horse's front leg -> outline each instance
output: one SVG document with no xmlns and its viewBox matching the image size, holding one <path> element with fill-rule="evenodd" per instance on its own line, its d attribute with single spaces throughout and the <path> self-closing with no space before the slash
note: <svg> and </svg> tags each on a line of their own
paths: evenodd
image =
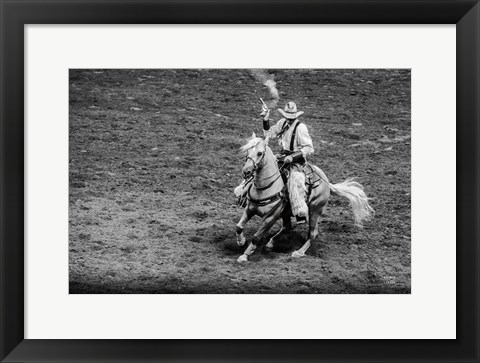
<svg viewBox="0 0 480 363">
<path fill-rule="evenodd" d="M 290 219 L 290 215 L 291 215 L 289 210 L 285 210 L 282 215 L 282 220 L 283 222 L 282 227 L 275 235 L 271 237 L 267 244 L 266 243 L 265 250 L 268 252 L 272 251 L 274 246 L 275 240 L 285 231 L 291 230 L 292 228 L 291 220 Z"/>
<path fill-rule="evenodd" d="M 247 222 L 252 218 L 253 214 L 254 213 L 250 210 L 248 204 L 247 206 L 244 210 L 243 214 L 240 220 L 237 224 L 236 227 L 236 231 L 237 243 L 240 247 L 244 245 L 246 241 L 243 232 L 244 227 Z"/>
<path fill-rule="evenodd" d="M 275 223 L 279 216 L 282 212 L 284 206 L 280 205 L 280 209 L 278 206 L 275 206 L 276 210 L 271 214 L 264 218 L 258 231 L 254 235 L 251 242 L 245 251 L 237 260 L 239 262 L 244 262 L 248 261 L 248 256 L 254 253 L 258 245 L 261 241 L 263 236 Z"/>
</svg>

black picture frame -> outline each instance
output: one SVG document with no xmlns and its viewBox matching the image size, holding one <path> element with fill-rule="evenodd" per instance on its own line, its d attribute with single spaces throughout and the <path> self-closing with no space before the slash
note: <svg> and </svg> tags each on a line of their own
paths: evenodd
<svg viewBox="0 0 480 363">
<path fill-rule="evenodd" d="M 299 1 L 288 0 L 272 1 L 265 0 L 223 1 L 206 0 L 190 1 L 77 0 L 33 1 L 1 0 L 1 141 L 0 176 L 1 229 L 0 360 L 7 362 L 59 362 L 122 361 L 197 362 L 203 361 L 250 362 L 304 362 L 309 361 L 356 362 L 479 362 L 479 229 L 477 224 L 479 215 L 479 171 L 480 5 L 477 0 L 389 1 L 385 0 Z M 29 24 L 155 24 L 159 23 L 222 24 L 436 24 L 456 24 L 457 96 L 456 144 L 457 148 L 457 221 L 457 339 L 449 340 L 172 340 L 24 340 L 24 90 L 24 25 Z"/>
</svg>

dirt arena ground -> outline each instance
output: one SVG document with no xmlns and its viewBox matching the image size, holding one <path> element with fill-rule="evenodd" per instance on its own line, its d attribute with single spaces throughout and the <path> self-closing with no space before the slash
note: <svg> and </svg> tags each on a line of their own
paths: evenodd
<svg viewBox="0 0 480 363">
<path fill-rule="evenodd" d="M 410 293 L 411 269 L 411 173 L 410 70 L 267 70 L 275 78 L 280 95 L 280 107 L 290 100 L 295 100 L 314 141 L 315 155 L 308 160 L 323 169 L 333 184 L 354 176 L 363 185 L 376 214 L 363 230 L 353 227 L 353 218 L 348 201 L 333 196 L 320 225 L 320 235 L 306 257 L 295 260 L 290 253 L 301 246 L 306 236 L 306 227 L 300 227 L 285 235 L 272 254 L 257 252 L 245 265 L 235 262 L 243 249 L 236 245 L 235 226 L 242 213 L 233 195 L 233 189 L 242 180 L 240 171 L 244 161 L 238 149 L 252 133 L 262 134 L 259 97 L 269 98 L 266 88 L 247 70 L 70 70 L 69 159 L 69 269 L 70 293 L 406 293 Z M 247 239 L 254 233 L 260 222 L 257 216 L 245 228 Z M 281 228 L 279 221 L 269 235 Z M 277 151 L 276 139 L 269 144 Z"/>
</svg>

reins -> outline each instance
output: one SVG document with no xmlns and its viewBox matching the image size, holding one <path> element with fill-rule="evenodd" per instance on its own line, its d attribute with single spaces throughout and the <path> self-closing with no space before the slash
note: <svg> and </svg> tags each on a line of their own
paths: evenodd
<svg viewBox="0 0 480 363">
<path fill-rule="evenodd" d="M 281 175 L 280 171 L 279 170 L 272 175 L 266 178 L 260 179 L 254 179 L 253 182 L 254 185 L 257 190 L 263 190 L 267 189 L 273 185 L 273 184 Z M 276 178 L 267 185 L 262 187 L 259 187 L 255 182 L 266 180 L 270 179 L 271 178 L 276 175 L 277 174 L 278 174 L 277 178 Z"/>
<path fill-rule="evenodd" d="M 259 199 L 255 199 L 251 196 L 250 192 L 252 185 L 249 186 L 247 193 L 247 198 L 253 205 L 260 206 L 265 206 L 274 202 L 279 199 L 283 198 L 284 194 L 285 196 L 286 185 L 278 192 L 273 195 L 266 198 Z"/>
<path fill-rule="evenodd" d="M 253 164 L 253 169 L 254 175 L 247 181 L 244 182 L 247 184 L 253 179 L 253 183 L 248 187 L 247 194 L 247 199 L 253 204 L 257 206 L 264 206 L 272 203 L 283 197 L 286 194 L 284 193 L 286 186 L 283 187 L 281 191 L 278 192 L 271 196 L 265 198 L 259 199 L 254 199 L 251 195 L 251 189 L 253 185 L 257 190 L 267 190 L 281 177 L 284 172 L 278 170 L 273 174 L 267 177 L 260 179 L 256 179 L 257 174 L 256 173 L 258 169 L 258 165 L 261 164 L 265 157 L 266 151 L 262 154 L 262 157 L 257 164 L 251 157 L 247 156 L 245 160 L 251 160 Z M 257 186 L 257 182 L 267 180 L 274 177 L 274 176 L 278 176 L 265 186 L 259 187 Z"/>
</svg>

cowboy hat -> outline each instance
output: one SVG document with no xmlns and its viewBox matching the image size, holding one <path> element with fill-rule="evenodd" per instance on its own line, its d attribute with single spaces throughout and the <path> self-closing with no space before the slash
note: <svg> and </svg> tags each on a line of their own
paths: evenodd
<svg viewBox="0 0 480 363">
<path fill-rule="evenodd" d="M 285 109 L 284 110 L 280 109 L 277 110 L 281 113 L 284 118 L 289 119 L 295 119 L 297 118 L 305 112 L 301 111 L 297 112 L 297 107 L 295 103 L 293 102 L 289 102 L 285 105 Z"/>
</svg>

